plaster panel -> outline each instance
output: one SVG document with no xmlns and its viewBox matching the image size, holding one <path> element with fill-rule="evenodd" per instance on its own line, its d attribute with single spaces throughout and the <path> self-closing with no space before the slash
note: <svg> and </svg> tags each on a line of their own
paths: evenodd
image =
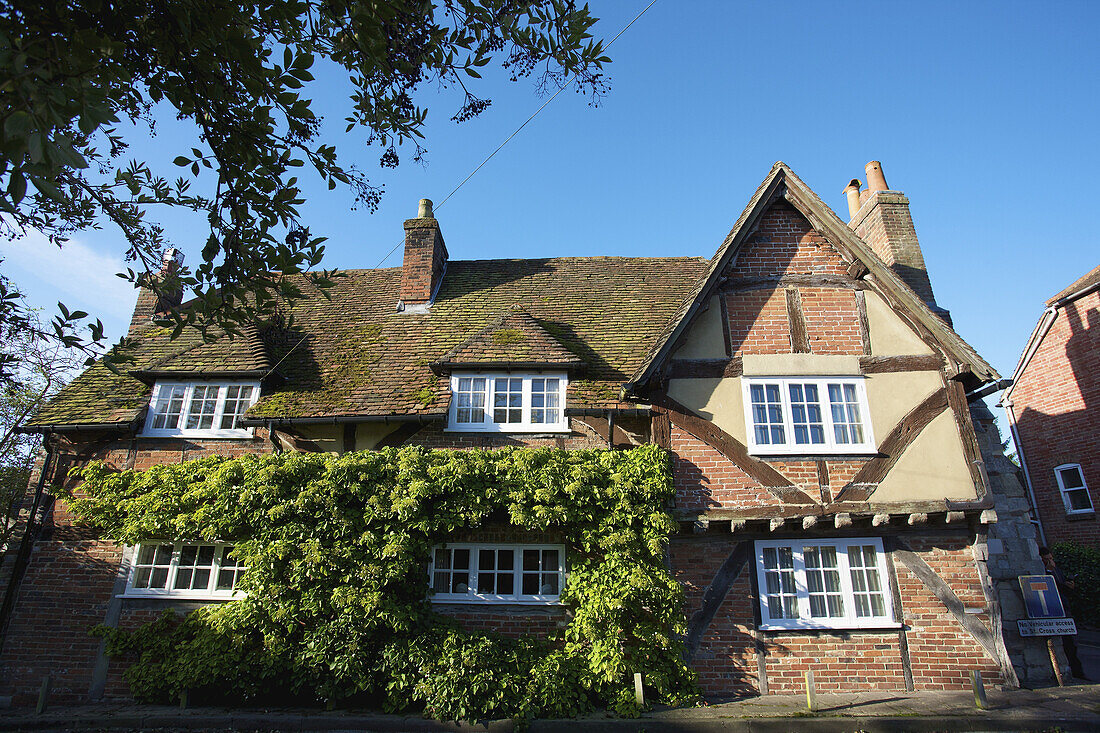
<svg viewBox="0 0 1100 733">
<path fill-rule="evenodd" d="M 865 295 L 872 355 L 885 356 L 936 353 L 875 293 L 868 290 Z"/>
<path fill-rule="evenodd" d="M 860 372 L 858 356 L 848 356 L 805 354 L 746 354 L 743 358 L 743 374 L 747 376 L 826 376 L 831 375 L 858 376 Z"/>
<path fill-rule="evenodd" d="M 873 374 L 865 377 L 865 383 L 875 440 L 881 442 L 908 413 L 935 391 L 944 387 L 939 371 L 920 371 Z"/>
<path fill-rule="evenodd" d="M 680 359 L 726 358 L 721 310 L 718 296 L 713 296 L 708 301 L 707 308 L 698 314 L 682 338 L 679 345 L 672 357 Z"/>
<path fill-rule="evenodd" d="M 691 378 L 691 379 L 669 379 L 668 395 L 673 399 L 692 410 L 702 417 L 709 420 L 734 438 L 743 443 L 747 440 L 741 383 L 740 378 Z"/>
<path fill-rule="evenodd" d="M 947 409 L 930 423 L 906 450 L 870 498 L 870 503 L 954 499 L 976 499 L 976 491 L 967 465 L 958 430 L 952 412 Z"/>
</svg>

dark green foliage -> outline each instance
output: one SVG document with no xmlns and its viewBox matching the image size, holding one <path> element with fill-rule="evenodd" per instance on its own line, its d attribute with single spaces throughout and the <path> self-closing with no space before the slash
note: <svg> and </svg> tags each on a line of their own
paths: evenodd
<svg viewBox="0 0 1100 733">
<path fill-rule="evenodd" d="M 1054 544 L 1051 549 L 1058 566 L 1069 580 L 1074 582 L 1075 587 L 1063 593 L 1064 600 L 1069 606 L 1070 612 L 1078 625 L 1100 629 L 1100 549 L 1072 542 Z"/>
<path fill-rule="evenodd" d="M 420 710 L 442 720 L 575 715 L 602 703 L 625 713 L 634 712 L 632 673 L 644 673 L 650 699 L 674 705 L 694 697 L 693 675 L 682 662 L 683 593 L 664 563 L 665 545 L 675 525 L 664 509 L 673 492 L 666 453 L 654 445 L 628 451 L 568 451 L 552 449 L 429 451 L 415 447 L 343 454 L 289 454 L 208 459 L 119 473 L 98 462 L 83 469 L 82 496 L 71 499 L 73 511 L 113 539 L 130 544 L 153 539 L 221 540 L 236 543 L 238 557 L 249 568 L 242 585 L 248 596 L 192 613 L 180 623 L 170 615 L 133 633 L 105 630 L 111 654 L 133 661 L 126 674 L 137 699 L 169 702 L 185 689 L 200 697 L 232 691 L 236 700 L 288 699 L 373 702 L 390 711 Z M 460 533 L 502 522 L 530 531 L 559 533 L 566 545 L 569 576 L 561 595 L 573 618 L 559 638 L 512 640 L 462 630 L 431 608 L 426 567 L 432 547 Z"/>
</svg>

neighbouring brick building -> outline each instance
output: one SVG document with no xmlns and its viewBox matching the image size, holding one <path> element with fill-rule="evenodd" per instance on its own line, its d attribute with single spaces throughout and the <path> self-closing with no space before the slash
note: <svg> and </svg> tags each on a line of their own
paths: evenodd
<svg viewBox="0 0 1100 733">
<path fill-rule="evenodd" d="M 1006 409 L 1033 504 L 1047 543 L 1074 541 L 1100 547 L 1100 532 L 1095 511 L 1100 489 L 1100 265 L 1047 301 L 1047 308 L 1028 341 L 1013 376 L 1013 384 L 1002 394 L 1001 405 Z"/>
<path fill-rule="evenodd" d="M 955 333 L 935 301 L 904 195 L 888 189 L 878 164 L 868 165 L 868 189 L 849 185 L 850 224 L 846 224 L 784 164 L 776 163 L 712 258 L 560 258 L 529 260 L 451 260 L 428 201 L 406 226 L 406 252 L 402 268 L 349 271 L 324 298 L 303 283 L 306 297 L 290 307 L 293 326 L 273 322 L 209 344 L 187 335 L 172 342 L 149 316 L 170 305 L 141 293 L 132 324 L 134 369 L 121 375 L 96 365 L 71 384 L 32 422 L 47 441 L 36 507 L 0 652 L 0 693 L 29 704 L 44 674 L 53 675 L 54 698 L 70 701 L 125 697 L 118 673 L 86 630 L 94 623 L 133 625 L 169 607 L 183 609 L 230 598 L 238 572 L 228 548 L 164 541 L 121 548 L 74 524 L 62 503 L 49 501 L 71 467 L 93 458 L 135 469 L 217 453 L 284 450 L 344 452 L 398 444 L 448 448 L 536 445 L 622 449 L 653 441 L 672 453 L 679 532 L 670 542 L 669 561 L 687 596 L 686 654 L 711 696 L 802 691 L 804 670 L 814 670 L 819 690 L 964 689 L 973 669 L 1005 685 L 1042 682 L 1052 675 L 1045 647 L 1015 637 L 1012 620 L 1022 611 L 1013 575 L 1039 569 L 1025 504 L 1000 452 L 990 414 L 974 399 L 999 384 L 999 375 Z M 504 527 L 451 541 L 433 559 L 434 602 L 474 627 L 509 632 L 555 628 L 565 616 L 557 598 L 570 561 L 552 536 L 519 535 Z M 477 577 L 515 566 L 514 583 L 486 592 Z"/>
</svg>

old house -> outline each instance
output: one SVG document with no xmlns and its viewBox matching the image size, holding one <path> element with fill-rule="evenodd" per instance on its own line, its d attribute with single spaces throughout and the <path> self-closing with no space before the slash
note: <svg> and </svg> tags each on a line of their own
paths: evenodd
<svg viewBox="0 0 1100 733">
<path fill-rule="evenodd" d="M 126 695 L 88 626 L 133 623 L 169 606 L 184 609 L 230 597 L 239 572 L 225 547 L 162 543 L 122 548 L 86 532 L 49 496 L 71 467 L 93 458 L 136 469 L 206 455 L 280 450 L 345 451 L 411 444 L 440 448 L 517 445 L 624 449 L 651 441 L 672 454 L 679 532 L 671 541 L 669 560 L 687 595 L 687 656 L 710 696 L 801 691 L 808 668 L 825 691 L 964 689 L 974 669 L 996 684 L 1039 680 L 1050 672 L 1045 647 L 1030 649 L 1009 628 L 1020 606 L 1010 577 L 1035 557 L 1026 512 L 1010 511 L 988 410 L 969 404 L 1000 377 L 954 330 L 935 300 L 904 194 L 888 189 L 879 164 L 868 164 L 868 187 L 848 186 L 850 222 L 841 221 L 784 163 L 775 164 L 711 259 L 587 257 L 526 260 L 452 260 L 428 201 L 408 222 L 403 266 L 346 272 L 326 299 L 312 293 L 293 307 L 293 327 L 255 329 L 234 340 L 171 340 L 150 318 L 159 305 L 143 292 L 131 326 L 137 362 L 127 375 L 93 366 L 33 420 L 47 442 L 41 479 L 44 525 L 27 556 L 0 653 L 0 692 L 30 702 L 44 674 L 53 674 L 54 696 L 74 701 Z M 496 538 L 441 548 L 434 560 L 435 603 L 471 625 L 511 633 L 553 628 L 562 618 L 556 602 L 570 558 L 554 543 L 503 543 Z M 513 582 L 488 588 L 476 579 L 510 574 Z"/>
<path fill-rule="evenodd" d="M 1012 378 L 1013 383 L 1002 395 L 1001 404 L 1006 409 L 1032 503 L 1047 543 L 1074 541 L 1100 547 L 1100 533 L 1095 508 L 1100 496 L 1100 386 L 1100 267 L 1096 267 L 1050 299 L 1045 310 L 1026 345 Z"/>
</svg>

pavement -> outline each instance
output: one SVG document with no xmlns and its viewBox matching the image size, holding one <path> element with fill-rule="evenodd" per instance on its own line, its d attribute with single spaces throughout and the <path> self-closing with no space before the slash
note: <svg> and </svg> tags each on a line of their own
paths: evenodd
<svg viewBox="0 0 1100 733">
<path fill-rule="evenodd" d="M 890 731 L 1032 731 L 1100 731 L 1100 684 L 1076 684 L 1039 690 L 989 691 L 987 709 L 977 709 L 971 692 L 818 694 L 816 711 L 809 711 L 803 695 L 770 695 L 693 708 L 652 711 L 632 720 L 597 714 L 570 720 L 532 720 L 530 733 L 562 732 L 650 733 L 660 731 L 783 733 L 797 729 L 801 733 L 842 733 Z M 447 724 L 420 718 L 348 710 L 187 708 L 105 703 L 94 705 L 49 708 L 39 715 L 32 710 L 11 709 L 0 711 L 0 730 L 73 731 L 77 730 L 208 731 L 465 731 L 512 732 L 513 722 L 506 720 L 477 724 Z"/>
</svg>

